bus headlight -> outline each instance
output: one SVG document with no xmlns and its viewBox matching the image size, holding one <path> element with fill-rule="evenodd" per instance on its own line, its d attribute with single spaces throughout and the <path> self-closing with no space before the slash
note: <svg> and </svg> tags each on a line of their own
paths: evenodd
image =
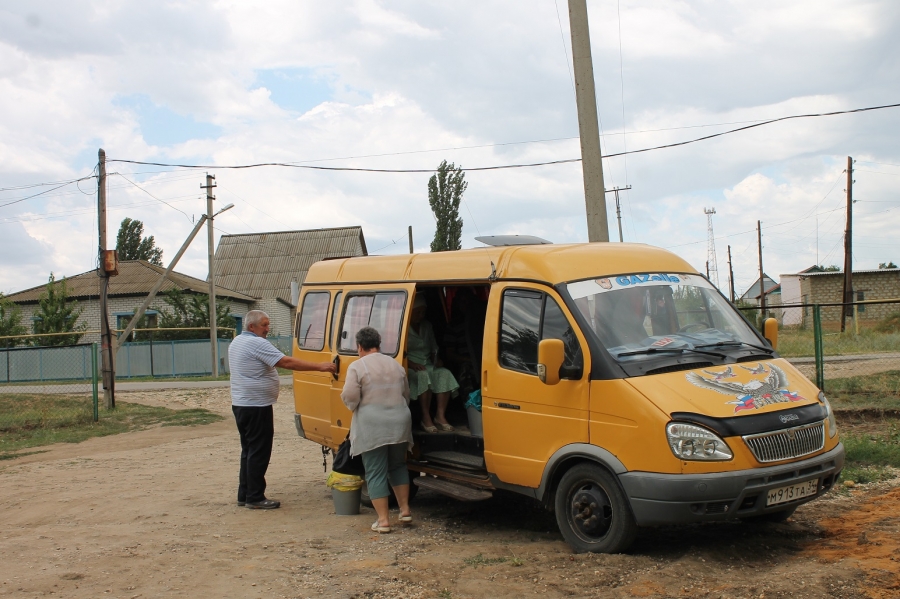
<svg viewBox="0 0 900 599">
<path fill-rule="evenodd" d="M 832 438 L 836 435 L 837 431 L 835 415 L 831 406 L 824 393 L 820 391 L 818 395 L 818 399 L 826 408 L 829 437 Z"/>
<path fill-rule="evenodd" d="M 716 461 L 733 459 L 733 454 L 725 441 L 711 431 L 703 427 L 687 423 L 671 422 L 666 427 L 666 432 L 670 448 L 676 457 L 683 460 Z"/>
</svg>

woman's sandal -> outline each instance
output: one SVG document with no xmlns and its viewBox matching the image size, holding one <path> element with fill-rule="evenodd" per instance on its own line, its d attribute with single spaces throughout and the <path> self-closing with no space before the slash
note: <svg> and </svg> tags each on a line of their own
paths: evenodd
<svg viewBox="0 0 900 599">
<path fill-rule="evenodd" d="M 409 524 L 413 522 L 413 517 L 411 514 L 403 515 L 402 514 L 398 517 L 398 521 L 404 524 Z"/>
<path fill-rule="evenodd" d="M 379 526 L 378 521 L 376 521 L 372 524 L 371 529 L 372 531 L 377 532 L 381 534 L 390 533 L 391 531 L 390 526 Z"/>
<path fill-rule="evenodd" d="M 423 430 L 428 433 L 436 433 L 438 430 L 436 426 L 429 426 L 424 423 L 425 422 L 420 422 L 420 425 Z"/>
<path fill-rule="evenodd" d="M 453 426 L 448 423 L 435 423 L 436 427 L 445 432 L 450 432 L 455 430 Z"/>
</svg>

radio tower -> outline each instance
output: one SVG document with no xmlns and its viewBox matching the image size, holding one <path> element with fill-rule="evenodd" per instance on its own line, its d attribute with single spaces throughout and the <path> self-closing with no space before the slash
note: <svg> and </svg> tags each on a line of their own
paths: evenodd
<svg viewBox="0 0 900 599">
<path fill-rule="evenodd" d="M 718 289 L 719 283 L 716 259 L 712 218 L 712 215 L 716 214 L 715 207 L 708 209 L 704 208 L 704 211 L 707 216 L 708 224 L 708 245 L 707 268 L 707 273 L 710 280 L 715 284 Z"/>
</svg>

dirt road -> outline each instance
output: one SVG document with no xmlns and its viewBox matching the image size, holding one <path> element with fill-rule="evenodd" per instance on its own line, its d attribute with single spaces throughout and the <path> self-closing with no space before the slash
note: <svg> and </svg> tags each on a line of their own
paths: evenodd
<svg viewBox="0 0 900 599">
<path fill-rule="evenodd" d="M 267 494 L 282 501 L 281 510 L 256 511 L 235 507 L 238 442 L 232 421 L 194 428 L 161 428 L 52 448 L 47 452 L 0 464 L 0 597 L 305 597 L 710 597 L 749 598 L 798 597 L 897 598 L 900 588 L 900 487 L 856 488 L 801 507 L 786 524 L 763 526 L 735 524 L 677 527 L 645 531 L 627 555 L 575 555 L 560 538 L 553 516 L 523 499 L 505 494 L 483 503 L 464 504 L 423 492 L 413 505 L 417 524 L 380 537 L 368 530 L 375 513 L 364 508 L 360 516 L 334 516 L 318 445 L 299 439 L 293 429 L 290 387 L 284 387 L 276 415 L 276 441 Z M 177 407 L 206 407 L 225 414 L 230 412 L 227 388 L 122 394 L 119 399 Z"/>
</svg>

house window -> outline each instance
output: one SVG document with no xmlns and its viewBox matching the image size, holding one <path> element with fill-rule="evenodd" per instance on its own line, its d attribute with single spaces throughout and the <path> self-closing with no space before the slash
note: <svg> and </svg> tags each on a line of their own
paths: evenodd
<svg viewBox="0 0 900 599">
<path fill-rule="evenodd" d="M 237 315 L 231 314 L 235 321 L 235 336 L 241 334 L 243 329 L 243 315 Z"/>
<path fill-rule="evenodd" d="M 856 293 L 856 301 L 861 302 L 865 301 L 865 294 L 862 290 Z M 866 304 L 858 304 L 857 307 L 857 313 L 864 313 L 866 308 Z"/>
<path fill-rule="evenodd" d="M 142 318 L 142 322 L 138 324 L 136 328 L 158 328 L 158 312 L 151 310 L 147 310 Z M 115 313 L 116 327 L 117 332 L 120 333 L 128 326 L 134 315 L 133 311 L 125 313 Z M 134 333 L 131 333 L 126 341 L 134 341 Z M 146 339 L 146 336 L 141 339 Z"/>
</svg>

